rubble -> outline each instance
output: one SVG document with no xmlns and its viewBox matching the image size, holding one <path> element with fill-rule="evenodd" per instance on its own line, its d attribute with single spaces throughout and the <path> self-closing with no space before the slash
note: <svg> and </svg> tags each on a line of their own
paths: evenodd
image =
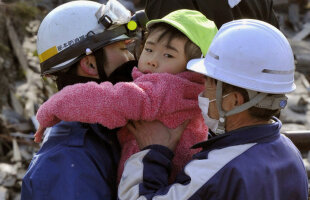
<svg viewBox="0 0 310 200">
<path fill-rule="evenodd" d="M 20 199 L 21 182 L 24 175 L 35 152 L 41 147 L 33 142 L 33 135 L 37 125 L 34 119 L 35 114 L 39 106 L 53 94 L 56 90 L 55 84 L 49 79 L 45 79 L 40 76 L 39 59 L 37 58 L 36 45 L 36 35 L 38 28 L 43 16 L 50 10 L 62 3 L 66 2 L 66 0 L 51 1 L 43 0 L 38 3 L 29 0 L 21 1 L 25 4 L 19 5 L 11 1 L 0 1 L 0 89 L 1 93 L 0 98 L 0 199 Z M 304 162 L 309 176 L 310 176 L 310 91 L 310 0 L 305 1 L 293 0 L 274 0 L 274 5 L 279 19 L 280 29 L 289 40 L 295 56 L 296 66 L 295 82 L 297 86 L 297 90 L 288 95 L 289 99 L 287 107 L 281 113 L 280 118 L 283 123 L 282 133 L 292 140 L 302 153 Z M 29 4 L 25 11 L 21 10 L 17 12 L 16 9 L 21 9 Z M 33 10 L 33 14 L 25 15 Z M 38 10 L 42 10 L 41 14 Z"/>
<path fill-rule="evenodd" d="M 300 41 L 305 38 L 310 34 L 310 24 L 309 22 L 305 24 L 304 23 L 302 30 L 295 35 L 292 39 L 294 41 Z"/>
<path fill-rule="evenodd" d="M 9 193 L 7 188 L 2 186 L 0 186 L 0 199 L 7 200 L 8 200 L 9 196 Z"/>
</svg>

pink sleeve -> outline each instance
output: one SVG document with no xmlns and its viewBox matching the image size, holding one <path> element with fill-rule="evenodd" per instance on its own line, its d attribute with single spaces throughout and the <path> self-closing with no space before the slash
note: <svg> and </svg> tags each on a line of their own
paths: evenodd
<svg viewBox="0 0 310 200">
<path fill-rule="evenodd" d="M 196 85 L 186 87 L 184 81 L 190 81 L 174 75 L 163 73 L 165 74 L 149 74 L 140 76 L 133 82 L 126 82 L 113 85 L 109 82 L 99 84 L 92 82 L 84 84 L 78 84 L 66 87 L 53 96 L 41 106 L 37 114 L 37 118 L 41 125 L 45 127 L 52 126 L 60 120 L 69 121 L 78 121 L 88 123 L 99 123 L 109 128 L 121 127 L 125 125 L 128 120 L 149 120 L 162 119 L 167 126 L 172 119 L 183 122 L 185 118 L 180 117 L 180 113 L 186 113 L 197 112 L 197 109 L 192 109 L 197 107 L 197 95 L 202 89 Z"/>
<path fill-rule="evenodd" d="M 109 128 L 121 127 L 127 123 L 128 115 L 131 115 L 131 118 L 136 119 L 140 115 L 142 102 L 147 104 L 148 100 L 145 98 L 147 97 L 137 85 L 133 83 L 120 83 L 113 86 L 110 82 L 106 82 L 99 84 L 92 82 L 84 84 L 77 84 L 66 87 L 53 96 L 40 107 L 37 113 L 37 118 L 40 124 L 45 127 L 52 126 L 60 120 L 69 121 L 78 121 L 88 123 L 99 123 Z"/>
</svg>

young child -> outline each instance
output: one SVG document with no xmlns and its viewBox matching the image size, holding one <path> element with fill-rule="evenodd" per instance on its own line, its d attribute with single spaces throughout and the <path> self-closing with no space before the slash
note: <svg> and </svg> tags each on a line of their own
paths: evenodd
<svg viewBox="0 0 310 200">
<path fill-rule="evenodd" d="M 132 74 L 134 81 L 119 83 L 113 86 L 109 81 L 99 84 L 92 82 L 67 87 L 56 94 L 41 106 L 37 114 L 37 118 L 40 123 L 41 127 L 50 127 L 61 120 L 70 121 L 78 121 L 88 123 L 99 123 L 109 128 L 123 127 L 131 120 L 158 120 L 170 128 L 175 128 L 187 120 L 190 120 L 175 151 L 173 177 L 190 159 L 197 150 L 189 150 L 192 145 L 207 138 L 207 128 L 204 124 L 201 112 L 198 106 L 198 95 L 204 90 L 204 78 L 200 75 L 186 70 L 186 65 L 189 60 L 206 54 L 209 46 L 217 30 L 215 24 L 198 11 L 187 10 L 183 9 L 173 12 L 161 19 L 150 21 L 147 25 L 149 33 L 138 63 L 138 69 L 134 68 Z M 125 127 L 119 131 L 118 136 L 122 149 L 122 154 L 119 167 L 119 177 L 122 174 L 124 163 L 131 155 L 139 150 L 133 135 Z M 37 131 L 35 141 L 40 141 L 43 133 Z"/>
</svg>

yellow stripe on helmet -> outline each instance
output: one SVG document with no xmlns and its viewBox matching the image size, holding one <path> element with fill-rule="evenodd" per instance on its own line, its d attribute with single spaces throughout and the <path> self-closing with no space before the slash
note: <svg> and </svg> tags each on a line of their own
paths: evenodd
<svg viewBox="0 0 310 200">
<path fill-rule="evenodd" d="M 49 49 L 45 51 L 41 54 L 39 55 L 40 63 L 41 63 L 45 61 L 58 53 L 58 51 L 56 47 L 57 46 L 54 46 Z"/>
</svg>

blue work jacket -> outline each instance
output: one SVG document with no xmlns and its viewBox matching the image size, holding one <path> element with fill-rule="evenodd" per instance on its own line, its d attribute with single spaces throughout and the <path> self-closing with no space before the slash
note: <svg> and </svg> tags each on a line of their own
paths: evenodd
<svg viewBox="0 0 310 200">
<path fill-rule="evenodd" d="M 120 148 L 116 134 L 116 130 L 109 130 L 97 124 L 85 124 L 77 122 L 61 122 L 52 128 L 51 132 L 48 139 L 43 145 L 37 154 L 33 158 L 29 166 L 28 170 L 23 179 L 21 197 L 22 200 L 60 200 L 64 199 L 68 200 L 79 199 L 103 200 L 116 199 L 116 193 L 117 189 L 116 180 L 117 167 L 120 154 Z"/>
<path fill-rule="evenodd" d="M 202 151 L 194 155 L 192 160 L 185 166 L 183 171 L 178 175 L 174 183 L 169 184 L 169 173 L 171 169 L 173 154 L 167 147 L 159 145 L 152 145 L 133 155 L 127 160 L 120 184 L 118 196 L 120 200 L 154 199 L 169 200 L 308 200 L 308 180 L 305 168 L 299 151 L 289 139 L 280 133 L 281 122 L 275 118 L 275 122 L 270 124 L 250 126 L 231 131 L 198 144 L 192 148 L 202 148 Z"/>
</svg>

